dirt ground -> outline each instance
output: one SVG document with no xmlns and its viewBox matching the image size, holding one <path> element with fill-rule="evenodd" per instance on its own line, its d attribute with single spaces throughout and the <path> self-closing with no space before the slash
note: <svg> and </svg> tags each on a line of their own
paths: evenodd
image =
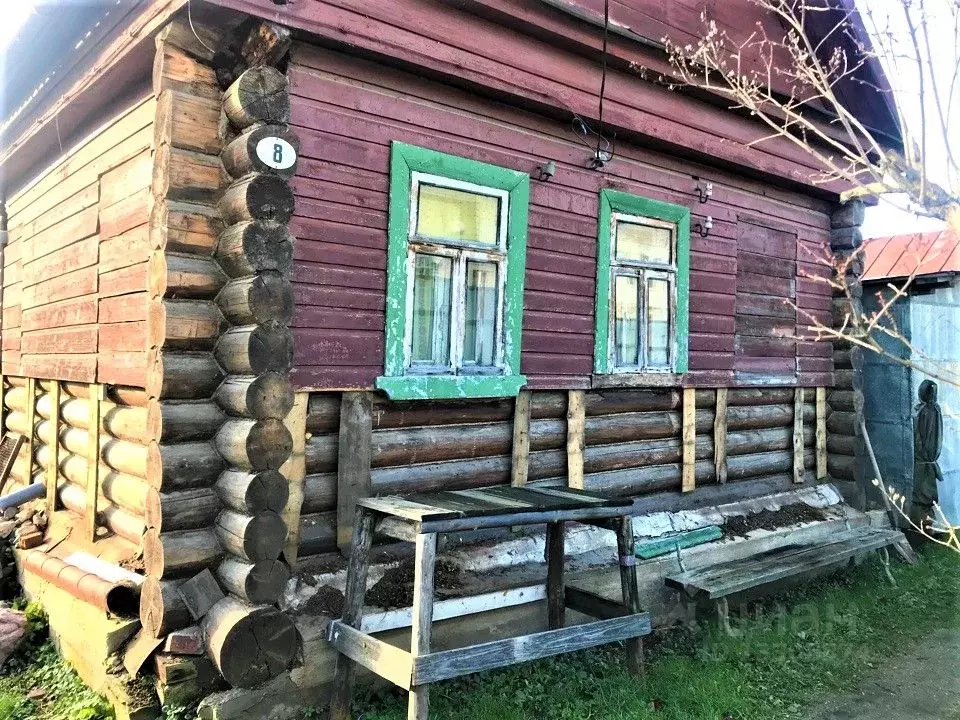
<svg viewBox="0 0 960 720">
<path fill-rule="evenodd" d="M 916 644 L 910 651 L 903 653 L 892 652 L 890 662 L 872 673 L 855 693 L 831 699 L 808 714 L 806 720 L 955 720 L 960 720 L 960 630 L 939 630 Z"/>
<path fill-rule="evenodd" d="M 757 529 L 776 530 L 786 526 L 823 520 L 824 516 L 822 511 L 802 503 L 787 505 L 775 511 L 765 510 L 743 516 L 732 517 L 727 520 L 722 529 L 726 537 L 744 537 L 750 532 Z"/>
</svg>

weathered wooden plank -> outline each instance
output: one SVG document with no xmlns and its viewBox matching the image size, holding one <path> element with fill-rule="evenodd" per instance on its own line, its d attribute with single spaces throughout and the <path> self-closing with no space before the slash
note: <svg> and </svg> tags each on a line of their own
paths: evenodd
<svg viewBox="0 0 960 720">
<path fill-rule="evenodd" d="M 668 576 L 665 581 L 668 586 L 702 593 L 710 599 L 728 596 L 732 594 L 778 581 L 805 571 L 841 563 L 859 554 L 863 554 L 898 542 L 904 536 L 899 531 L 887 529 L 861 528 L 835 535 L 829 542 L 816 544 L 767 555 L 759 559 L 729 563 L 700 571 L 695 571 Z"/>
<path fill-rule="evenodd" d="M 330 720 L 352 720 L 351 699 L 355 662 L 361 662 L 368 657 L 382 657 L 399 662 L 387 662 L 387 668 L 401 668 L 400 672 L 392 676 L 382 672 L 382 676 L 395 682 L 398 678 L 402 687 L 409 687 L 412 673 L 409 654 L 379 641 L 366 645 L 363 640 L 370 637 L 359 632 L 369 566 L 369 556 L 372 545 L 374 529 L 374 517 L 372 512 L 362 509 L 357 514 L 356 530 L 353 535 L 350 549 L 342 620 L 330 622 L 328 638 L 340 652 L 336 661 L 330 705 Z"/>
<path fill-rule="evenodd" d="M 714 427 L 714 461 L 717 481 L 722 484 L 727 481 L 727 412 L 728 390 L 724 388 L 718 388 L 716 392 Z"/>
<path fill-rule="evenodd" d="M 60 445 L 58 441 L 49 443 L 50 451 L 50 459 L 46 475 L 47 488 L 46 489 L 47 511 L 50 515 L 58 509 L 57 496 L 57 490 L 59 475 L 59 455 Z M 60 405 L 61 387 L 59 381 L 55 381 L 49 392 L 51 409 L 52 438 L 60 438 Z M 2 382 L 0 382 L 0 388 L 2 388 Z M 0 423 L 0 428 L 4 427 Z"/>
<path fill-rule="evenodd" d="M 815 427 L 816 441 L 816 476 L 818 480 L 827 477 L 827 430 L 826 426 L 827 406 L 827 391 L 825 387 L 816 387 L 816 423 Z"/>
<path fill-rule="evenodd" d="M 411 634 L 411 663 L 415 663 L 417 658 L 429 654 L 431 642 L 434 594 L 434 572 L 437 538 L 437 534 L 418 534 L 415 540 L 415 569 Z M 408 701 L 408 720 L 427 720 L 429 705 L 429 686 L 425 684 L 415 684 L 410 689 Z"/>
<path fill-rule="evenodd" d="M 529 470 L 528 463 L 530 448 L 530 392 L 522 389 L 515 400 L 512 447 L 511 484 L 515 486 L 522 486 L 526 484 Z"/>
<path fill-rule="evenodd" d="M 330 623 L 328 636 L 330 644 L 340 653 L 351 661 L 359 664 L 401 688 L 406 689 L 411 688 L 412 664 L 411 654 L 395 646 L 373 637 L 347 625 L 344 621 L 335 620 Z M 332 706 L 331 719 L 336 720 L 353 717 L 347 709 L 343 715 L 339 710 L 339 705 L 335 712 Z M 345 661 L 338 657 L 338 665 Z"/>
<path fill-rule="evenodd" d="M 212 607 L 225 596 L 209 567 L 205 569 L 179 586 L 177 591 L 194 620 L 201 620 Z"/>
<path fill-rule="evenodd" d="M 585 393 L 581 390 L 570 390 L 568 394 L 567 419 L 567 485 L 572 488 L 579 489 L 584 489 L 584 482 L 583 459 L 585 443 Z"/>
<path fill-rule="evenodd" d="M 548 628 L 555 629 L 564 627 L 565 607 L 564 583 L 565 569 L 565 523 L 561 521 L 548 524 L 547 529 L 547 546 L 546 550 L 548 567 L 547 584 Z"/>
<path fill-rule="evenodd" d="M 804 456 L 805 452 L 804 433 L 804 388 L 795 388 L 794 414 L 793 431 L 793 454 L 794 460 L 793 465 L 794 481 L 801 484 L 804 480 Z"/>
<path fill-rule="evenodd" d="M 566 607 L 582 614 L 599 619 L 606 619 L 626 616 L 629 612 L 623 604 L 587 590 L 574 587 L 566 586 L 564 595 Z"/>
<path fill-rule="evenodd" d="M 88 439 L 87 458 L 99 458 L 100 440 L 100 407 L 103 396 L 103 385 L 91 384 L 89 388 L 89 400 L 88 407 L 89 413 L 87 437 Z M 96 462 L 88 462 L 88 469 L 86 503 L 85 510 L 85 526 L 87 539 L 93 542 L 96 538 L 96 532 L 99 490 L 99 472 L 100 464 Z"/>
<path fill-rule="evenodd" d="M 306 473 L 305 453 L 307 412 L 310 394 L 302 392 L 295 395 L 293 406 L 283 422 L 290 432 L 293 442 L 291 454 L 280 470 L 288 484 L 288 498 L 281 513 L 287 528 L 287 538 L 284 548 L 284 558 L 291 569 L 296 567 L 297 554 L 300 541 L 300 519 L 304 498 L 304 488 Z"/>
<path fill-rule="evenodd" d="M 370 392 L 346 392 L 342 395 L 338 442 L 337 537 L 339 546 L 344 553 L 348 550 L 353 532 L 356 501 L 371 496 L 372 400 Z"/>
<path fill-rule="evenodd" d="M 28 403 L 27 410 L 27 439 L 26 443 L 27 463 L 27 475 L 28 481 L 32 481 L 35 457 L 36 429 L 36 406 L 37 402 L 36 391 L 37 386 L 36 379 L 32 377 L 28 377 L 26 385 L 26 391 Z"/>
<path fill-rule="evenodd" d="M 644 613 L 536 633 L 520 637 L 484 643 L 465 648 L 438 652 L 415 658 L 413 662 L 413 682 L 416 686 L 551 656 L 575 651 L 649 634 L 651 626 L 649 615 Z"/>
<path fill-rule="evenodd" d="M 621 585 L 621 594 L 624 607 L 631 613 L 635 615 L 641 613 L 641 607 L 638 588 L 633 521 L 631 516 L 622 516 L 612 520 L 617 537 L 618 563 Z M 630 673 L 636 676 L 642 676 L 645 672 L 642 640 L 638 638 L 631 638 L 626 640 L 626 650 L 628 669 Z"/>
<path fill-rule="evenodd" d="M 682 430 L 682 492 L 691 492 L 695 489 L 696 483 L 695 473 L 696 453 L 696 409 L 695 405 L 696 391 L 692 388 L 684 388 L 683 395 Z"/>
</svg>

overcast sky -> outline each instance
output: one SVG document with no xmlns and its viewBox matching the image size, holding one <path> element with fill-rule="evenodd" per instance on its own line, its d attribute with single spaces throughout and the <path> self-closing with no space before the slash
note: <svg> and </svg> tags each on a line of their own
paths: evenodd
<svg viewBox="0 0 960 720">
<path fill-rule="evenodd" d="M 866 237 L 939 229 L 942 224 L 896 208 L 891 202 L 881 201 L 877 207 L 868 210 L 864 231 Z M 888 75 L 895 88 L 899 106 L 912 127 L 919 127 L 919 96 L 918 81 L 914 74 L 907 72 L 902 67 L 893 72 L 888 67 Z M 936 23 L 936 12 L 932 11 L 934 22 L 930 25 L 933 29 L 935 64 L 942 75 L 938 80 L 943 88 L 947 83 L 952 66 L 956 62 L 956 55 L 953 43 L 953 28 L 947 23 Z M 30 15 L 39 0 L 0 0 L 3 4 L 4 21 L 0 26 L 0 54 L 4 51 L 7 45 Z M 905 27 L 899 12 L 889 12 L 899 10 L 902 0 L 856 0 L 861 10 L 873 12 L 873 16 L 889 30 L 901 35 Z M 950 144 L 955 147 L 960 147 L 960 119 L 952 130 L 956 135 Z M 927 0 L 928 8 L 934 8 L 940 3 L 950 3 L 954 0 Z M 936 153 L 930 153 L 934 156 L 931 170 L 936 177 Z M 960 88 L 952 88 L 953 92 L 960 95 Z"/>
</svg>

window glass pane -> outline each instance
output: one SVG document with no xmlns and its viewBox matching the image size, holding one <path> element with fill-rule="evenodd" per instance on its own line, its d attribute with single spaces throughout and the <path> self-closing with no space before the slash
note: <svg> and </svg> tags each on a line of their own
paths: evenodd
<svg viewBox="0 0 960 720">
<path fill-rule="evenodd" d="M 647 307 L 647 351 L 648 365 L 654 367 L 662 367 L 669 366 L 670 360 L 670 341 L 669 284 L 667 280 L 660 278 L 650 278 L 648 282 Z"/>
<path fill-rule="evenodd" d="M 638 285 L 639 279 L 634 276 L 624 276 L 618 275 L 615 279 L 615 365 L 620 366 L 636 366 L 639 362 L 639 355 L 638 330 L 639 326 Z"/>
<path fill-rule="evenodd" d="M 667 264 L 671 262 L 672 232 L 666 228 L 619 221 L 616 227 L 616 258 L 645 262 L 655 262 Z"/>
<path fill-rule="evenodd" d="M 420 236 L 458 241 L 467 241 L 496 246 L 498 239 L 498 233 L 500 198 L 432 185 L 420 184 L 419 190 L 416 234 Z"/>
<path fill-rule="evenodd" d="M 445 366 L 449 364 L 452 260 L 448 258 L 416 253 L 414 268 L 412 339 L 411 360 L 413 364 Z"/>
<path fill-rule="evenodd" d="M 495 364 L 495 348 L 497 297 L 497 268 L 496 263 L 468 261 L 466 265 L 465 331 L 464 338 L 463 363 L 491 366 Z"/>
</svg>

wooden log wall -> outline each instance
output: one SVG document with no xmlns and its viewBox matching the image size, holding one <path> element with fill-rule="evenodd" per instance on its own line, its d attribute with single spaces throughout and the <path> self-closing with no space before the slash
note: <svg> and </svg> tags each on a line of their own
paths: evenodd
<svg viewBox="0 0 960 720">
<path fill-rule="evenodd" d="M 147 334 L 151 351 L 144 385 L 151 400 L 151 422 L 157 429 L 149 451 L 153 459 L 149 481 L 152 490 L 148 510 L 148 529 L 144 539 L 145 588 L 141 595 L 141 621 L 145 630 L 155 636 L 196 622 L 182 611 L 180 596 L 157 592 L 170 583 L 182 583 L 201 570 L 215 570 L 223 555 L 214 527 L 222 506 L 215 484 L 226 465 L 214 442 L 227 417 L 213 397 L 224 376 L 213 350 L 227 324 L 215 299 L 228 280 L 213 256 L 222 224 L 216 206 L 221 184 L 219 120 L 221 91 L 213 70 L 189 40 L 195 36 L 178 20 L 159 34 L 153 70 L 153 88 L 157 103 L 150 225 L 151 253 L 147 267 L 149 288 Z"/>
<path fill-rule="evenodd" d="M 2 370 L 4 374 L 75 381 L 142 385 L 146 369 L 147 271 L 150 246 L 148 237 L 156 98 L 149 96 L 126 108 L 104 108 L 102 116 L 106 122 L 73 147 L 68 147 L 62 157 L 9 199 L 9 243 L 3 252 L 4 282 Z M 143 95 L 148 95 L 148 78 L 143 77 Z M 142 79 L 133 79 L 134 89 Z"/>
<path fill-rule="evenodd" d="M 11 377 L 4 393 L 4 429 L 29 436 L 33 435 L 32 453 L 28 442 L 14 465 L 11 477 L 17 486 L 39 481 L 57 490 L 47 496 L 57 509 L 66 509 L 85 519 L 97 539 L 108 532 L 124 539 L 131 547 L 130 558 L 140 553 L 148 524 L 154 490 L 148 481 L 152 463 L 150 440 L 153 430 L 150 425 L 148 399 L 142 389 L 71 382 L 48 381 Z M 200 511 L 189 521 L 197 528 L 210 523 L 213 517 Z"/>
<path fill-rule="evenodd" d="M 514 403 L 513 399 L 428 402 L 393 402 L 375 395 L 371 410 L 372 434 L 370 468 L 371 493 L 382 494 L 472 488 L 511 483 L 513 469 Z M 616 389 L 584 392 L 583 488 L 632 497 L 681 489 L 683 476 L 682 389 Z M 722 423 L 724 483 L 769 476 L 793 483 L 795 466 L 794 433 L 796 391 L 792 388 L 726 389 Z M 337 532 L 338 460 L 341 401 L 338 393 L 311 393 L 307 411 L 306 472 L 302 521 L 310 524 L 302 530 L 300 555 L 311 555 L 335 550 Z M 534 391 L 529 394 L 529 422 L 526 482 L 532 485 L 568 485 L 568 392 Z M 692 475 L 696 487 L 720 482 L 715 441 L 717 421 L 715 389 L 695 391 L 694 437 Z M 803 451 L 799 461 L 804 483 L 816 480 L 816 391 L 808 388 L 800 406 Z"/>
<path fill-rule="evenodd" d="M 209 654 L 225 679 L 234 686 L 262 683 L 291 664 L 298 644 L 291 620 L 275 608 L 290 572 L 279 558 L 288 534 L 282 513 L 287 501 L 287 480 L 278 472 L 290 456 L 293 440 L 283 421 L 294 403 L 289 377 L 293 348 L 289 329 L 294 304 L 289 278 L 293 241 L 285 225 L 293 211 L 293 195 L 286 181 L 296 168 L 297 137 L 284 125 L 288 117 L 287 77 L 275 67 L 248 62 L 251 57 L 280 62 L 289 46 L 289 33 L 269 23 L 203 28 L 206 44 L 181 19 L 158 36 L 154 78 L 158 109 L 153 189 L 155 204 L 151 228 L 154 251 L 150 264 L 151 295 L 148 334 L 154 352 L 146 385 L 163 414 L 183 423 L 156 445 L 158 493 L 147 508 L 148 528 L 143 544 L 148 577 L 141 595 L 141 620 L 146 631 L 156 637 L 201 622 Z M 189 609 L 188 595 L 204 592 L 204 610 Z M 266 621 L 271 637 L 254 637 L 251 629 Z M 223 47 L 211 52 L 210 38 Z"/>
<path fill-rule="evenodd" d="M 509 106 L 397 66 L 298 42 L 291 63 L 292 119 L 302 140 L 301 165 L 293 182 L 298 204 L 292 226 L 299 242 L 293 273 L 297 303 L 295 384 L 298 389 L 370 390 L 383 372 L 386 244 L 391 141 L 401 141 L 527 173 L 550 159 L 558 170 L 549 182 L 532 182 L 529 206 L 521 368 L 531 390 L 588 389 L 592 384 L 598 202 L 600 188 L 612 185 L 625 192 L 690 207 L 692 228 L 713 217 L 708 238 L 693 230 L 690 240 L 689 349 L 684 385 L 702 387 L 770 385 L 827 386 L 831 381 L 830 343 L 798 341 L 801 317 L 785 299 L 829 322 L 830 288 L 808 277 L 825 272 L 814 260 L 828 239 L 830 205 L 799 192 L 788 192 L 628 142 L 617 142 L 617 160 L 599 173 L 587 169 L 582 149 L 569 142 L 569 123 Z M 459 75 L 472 63 L 502 62 L 503 78 L 514 78 L 515 42 L 532 55 L 523 64 L 561 67 L 578 78 L 576 91 L 557 85 L 546 93 L 552 98 L 596 87 L 580 58 L 558 48 L 545 49 L 539 41 L 512 33 L 510 50 L 494 34 L 503 28 L 482 23 L 452 7 L 397 8 L 418 3 L 399 1 L 370 7 L 363 19 L 363 32 L 386 53 L 386 36 L 399 31 L 383 17 L 441 15 L 454 46 L 468 38 L 483 57 L 464 52 Z M 713 195 L 704 205 L 696 201 L 697 177 L 713 184 Z M 729 122 L 730 112 L 709 120 L 716 127 Z M 524 75 L 524 82 L 544 83 L 542 76 Z M 485 46 L 473 33 L 491 33 Z M 431 51 L 425 48 L 411 63 L 422 61 Z"/>
<path fill-rule="evenodd" d="M 860 419 L 863 413 L 862 350 L 845 341 L 835 341 L 833 354 L 835 382 L 827 396 L 828 407 L 827 422 L 828 469 L 830 476 L 841 480 L 859 483 L 857 501 L 863 507 L 869 490 L 862 486 L 861 467 L 866 453 L 860 430 Z M 862 241 L 860 227 L 864 218 L 864 207 L 861 201 L 852 201 L 838 207 L 831 217 L 831 246 L 838 259 L 843 260 L 856 252 Z M 851 290 L 851 298 L 838 294 L 833 298 L 833 327 L 842 327 L 851 310 L 861 307 L 862 289 L 858 279 L 862 272 L 862 257 L 857 256 L 850 265 L 848 283 Z"/>
</svg>

